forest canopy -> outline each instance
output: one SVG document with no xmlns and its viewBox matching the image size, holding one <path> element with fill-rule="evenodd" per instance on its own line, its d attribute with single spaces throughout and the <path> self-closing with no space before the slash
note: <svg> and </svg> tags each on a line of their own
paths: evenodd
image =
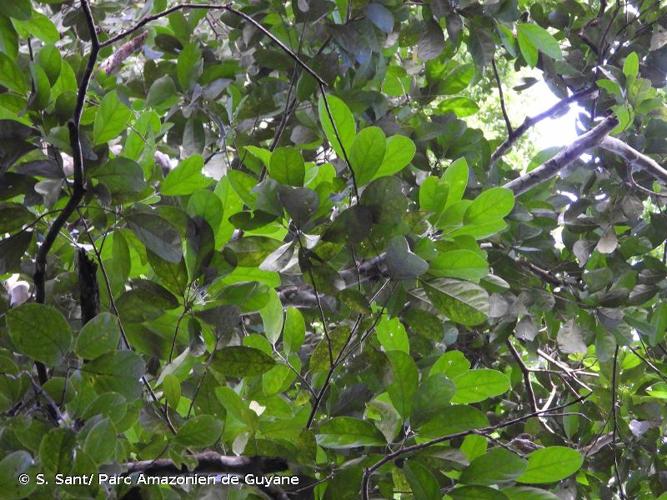
<svg viewBox="0 0 667 500">
<path fill-rule="evenodd" d="M 170 0 L 6 0 L 0 2 L 0 492 L 1 498 L 183 498 L 448 499 L 667 498 L 667 344 L 667 168 L 667 7 L 661 0 L 292 0 L 247 0 L 177 3 Z M 536 143 L 535 128 L 575 111 L 574 131 L 550 127 L 552 135 L 577 136 L 570 143 L 544 148 Z M 539 88 L 557 98 L 554 104 L 524 97 Z"/>
</svg>

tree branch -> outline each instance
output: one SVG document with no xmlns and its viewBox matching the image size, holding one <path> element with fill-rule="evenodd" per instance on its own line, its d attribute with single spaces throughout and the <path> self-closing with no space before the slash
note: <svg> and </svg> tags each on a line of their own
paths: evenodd
<svg viewBox="0 0 667 500">
<path fill-rule="evenodd" d="M 531 408 L 534 412 L 538 410 L 537 402 L 532 385 L 530 378 L 530 372 L 526 365 L 521 358 L 520 354 L 518 352 L 509 339 L 506 340 L 506 344 L 510 352 L 520 368 L 522 373 L 525 387 L 528 395 Z"/>
<path fill-rule="evenodd" d="M 498 90 L 501 109 L 503 117 L 508 133 L 508 137 L 512 137 L 514 133 L 508 114 L 506 107 L 502 85 L 495 61 L 495 57 L 491 59 L 492 67 Z"/>
<path fill-rule="evenodd" d="M 108 47 L 134 33 L 149 23 L 171 14 L 180 10 L 196 9 L 217 10 L 224 10 L 249 22 L 274 42 L 317 81 L 321 85 L 327 86 L 325 81 L 295 53 L 279 39 L 257 21 L 247 14 L 234 8 L 229 4 L 222 5 L 206 4 L 198 4 L 185 3 L 176 5 L 161 12 L 142 18 L 137 24 L 105 41 L 99 46 L 102 48 Z"/>
<path fill-rule="evenodd" d="M 37 252 L 33 278 L 35 286 L 35 299 L 37 303 L 45 303 L 45 288 L 47 257 L 59 233 L 69 218 L 75 211 L 85 194 L 83 157 L 80 140 L 80 122 L 83 111 L 87 89 L 95 67 L 100 48 L 96 27 L 89 4 L 87 0 L 81 0 L 81 7 L 84 13 L 91 40 L 91 48 L 86 67 L 78 89 L 76 105 L 73 118 L 68 124 L 70 140 L 73 156 L 73 166 L 74 182 L 72 194 L 66 205 L 51 226 Z M 42 363 L 36 362 L 40 384 L 44 384 L 48 378 L 46 369 Z"/>
<path fill-rule="evenodd" d="M 227 473 L 260 475 L 288 470 L 289 466 L 286 460 L 282 458 L 255 456 L 251 457 L 237 456 L 227 456 L 211 451 L 207 451 L 191 455 L 197 460 L 198 464 L 192 471 L 188 471 L 184 466 L 179 467 L 170 459 L 145 460 L 126 463 L 122 466 L 127 469 L 125 474 L 142 473 L 153 476 L 171 475 L 191 473 Z"/>
<path fill-rule="evenodd" d="M 596 87 L 589 87 L 574 93 L 574 94 L 560 101 L 545 111 L 532 117 L 527 117 L 521 125 L 508 135 L 508 137 L 496 150 L 491 157 L 490 166 L 493 166 L 517 141 L 524 134 L 532 127 L 544 119 L 552 117 L 567 109 L 569 105 L 597 91 Z M 502 101 L 502 92 L 501 94 L 501 103 Z"/>
<path fill-rule="evenodd" d="M 473 429 L 443 436 L 424 442 L 405 447 L 386 455 L 380 460 L 364 471 L 362 479 L 361 490 L 363 500 L 369 500 L 370 496 L 369 485 L 372 474 L 385 464 L 405 455 L 420 451 L 429 447 L 458 438 L 473 434 L 487 434 L 495 431 L 539 416 L 546 413 L 551 413 L 563 409 L 587 399 L 592 393 L 592 391 L 567 403 L 548 409 L 537 411 L 512 419 L 501 422 L 495 425 L 479 429 Z"/>
<path fill-rule="evenodd" d="M 667 170 L 660 165 L 654 160 L 648 156 L 641 153 L 622 141 L 614 137 L 606 136 L 600 143 L 600 147 L 607 151 L 619 156 L 632 165 L 637 167 L 647 172 L 657 179 L 667 183 Z"/>
<path fill-rule="evenodd" d="M 148 34 L 149 33 L 145 32 L 130 40 L 113 52 L 111 56 L 104 60 L 100 65 L 100 69 L 108 75 L 116 71 L 129 56 L 140 49 Z"/>
<path fill-rule="evenodd" d="M 539 184 L 548 180 L 558 174 L 560 170 L 571 163 L 582 155 L 586 151 L 598 145 L 611 131 L 618 124 L 618 120 L 613 116 L 609 116 L 592 129 L 580 136 L 572 143 L 563 149 L 550 160 L 524 175 L 505 184 L 504 187 L 512 190 L 516 195 L 520 195 Z"/>
</svg>

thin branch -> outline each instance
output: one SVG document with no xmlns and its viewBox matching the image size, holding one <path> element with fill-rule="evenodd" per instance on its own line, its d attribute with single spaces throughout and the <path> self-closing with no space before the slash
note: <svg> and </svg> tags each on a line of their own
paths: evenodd
<svg viewBox="0 0 667 500">
<path fill-rule="evenodd" d="M 505 184 L 504 187 L 512 190 L 517 195 L 522 194 L 534 187 L 550 179 L 559 173 L 561 169 L 573 162 L 585 152 L 594 147 L 599 145 L 602 140 L 617 126 L 619 120 L 612 116 L 609 116 L 592 129 L 580 136 L 572 143 L 562 150 L 551 159 L 533 170 Z"/>
<path fill-rule="evenodd" d="M 654 160 L 648 156 L 641 153 L 619 139 L 607 135 L 600 143 L 600 147 L 616 155 L 620 156 L 633 167 L 638 167 L 647 172 L 657 179 L 667 183 L 667 170 L 660 165 Z"/>
<path fill-rule="evenodd" d="M 197 460 L 198 464 L 192 471 L 188 471 L 184 466 L 178 466 L 170 459 L 149 460 L 129 462 L 122 465 L 126 470 L 125 474 L 142 473 L 153 476 L 199 473 L 228 473 L 261 475 L 288 470 L 289 466 L 286 460 L 282 458 L 255 456 L 251 457 L 237 456 L 227 456 L 211 451 L 207 451 L 191 455 Z"/>
<path fill-rule="evenodd" d="M 575 93 L 552 106 L 545 111 L 532 117 L 527 117 L 521 125 L 508 135 L 508 137 L 496 150 L 491 156 L 490 165 L 494 165 L 517 141 L 523 135 L 532 127 L 544 119 L 552 117 L 567 109 L 571 104 L 597 91 L 596 87 L 588 87 Z"/>
<path fill-rule="evenodd" d="M 514 133 L 508 114 L 506 107 L 502 85 L 494 57 L 491 61 L 493 71 L 497 86 L 502 114 L 505 122 L 506 128 L 508 133 L 508 137 L 512 137 Z"/>
<path fill-rule="evenodd" d="M 618 488 L 620 498 L 624 500 L 627 498 L 624 491 L 622 482 L 618 467 L 617 448 L 616 444 L 617 440 L 618 430 L 617 413 L 618 397 L 617 393 L 618 387 L 617 375 L 618 369 L 617 367 L 618 361 L 619 346 L 617 345 L 614 353 L 612 369 L 612 386 L 611 411 L 610 409 L 612 424 L 612 440 L 611 444 L 613 453 L 614 465 L 614 472 Z"/>
<path fill-rule="evenodd" d="M 171 14 L 180 10 L 196 9 L 217 10 L 224 10 L 240 17 L 250 23 L 275 43 L 315 79 L 320 85 L 327 86 L 326 82 L 295 53 L 267 29 L 257 21 L 247 14 L 234 8 L 229 4 L 222 5 L 206 4 L 199 4 L 183 3 L 171 7 L 161 12 L 143 18 L 130 28 L 118 34 L 103 42 L 100 46 L 102 48 L 108 47 L 134 33 L 149 23 Z"/>
<path fill-rule="evenodd" d="M 361 492 L 363 500 L 369 500 L 370 496 L 369 486 L 372 474 L 385 464 L 403 456 L 409 454 L 428 448 L 435 445 L 472 434 L 479 434 L 484 435 L 515 424 L 520 423 L 543 414 L 556 412 L 587 399 L 593 392 L 587 394 L 579 397 L 567 403 L 552 408 L 534 412 L 512 419 L 501 422 L 495 425 L 477 429 L 473 429 L 443 436 L 424 442 L 409 446 L 388 454 L 371 466 L 365 469 L 362 477 Z"/>
<path fill-rule="evenodd" d="M 343 144 L 337 127 L 330 108 L 324 85 L 320 82 L 320 89 L 326 112 L 331 123 L 337 140 L 339 144 L 350 173 L 353 185 L 354 192 L 357 200 L 360 200 L 358 187 L 355 174 L 352 168 L 352 166 L 345 148 Z"/>
<path fill-rule="evenodd" d="M 80 123 L 85 103 L 85 99 L 89 83 L 92 76 L 99 52 L 100 46 L 94 21 L 88 0 L 81 0 L 81 5 L 88 28 L 91 41 L 91 48 L 87 63 L 78 89 L 76 105 L 73 118 L 68 124 L 73 160 L 74 188 L 71 196 L 66 205 L 52 224 L 37 252 L 33 278 L 35 286 L 35 299 L 37 303 L 44 303 L 46 298 L 45 288 L 47 257 L 60 232 L 83 198 L 85 193 L 84 180 L 84 169 L 82 149 L 80 139 Z M 39 382 L 43 385 L 48 379 L 46 368 L 41 362 L 36 362 Z"/>
<path fill-rule="evenodd" d="M 524 385 L 529 398 L 530 405 L 533 412 L 538 410 L 537 402 L 532 385 L 530 378 L 530 372 L 519 354 L 508 337 L 506 344 L 515 361 L 516 361 L 523 375 Z"/>
</svg>

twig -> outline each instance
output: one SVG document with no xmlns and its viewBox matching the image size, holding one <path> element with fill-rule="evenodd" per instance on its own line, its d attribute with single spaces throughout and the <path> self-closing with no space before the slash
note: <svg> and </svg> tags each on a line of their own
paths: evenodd
<svg viewBox="0 0 667 500">
<path fill-rule="evenodd" d="M 91 48 L 87 63 L 77 93 L 77 99 L 73 119 L 68 124 L 71 145 L 73 156 L 73 163 L 74 185 L 72 194 L 66 205 L 52 224 L 37 252 L 33 278 L 35 286 L 35 299 L 37 303 L 45 303 L 45 288 L 47 257 L 60 232 L 83 198 L 85 193 L 84 180 L 84 169 L 82 149 L 80 139 L 80 123 L 85 103 L 85 98 L 90 80 L 92 76 L 100 48 L 96 27 L 89 4 L 87 0 L 81 0 L 81 5 L 88 28 L 91 41 Z M 43 385 L 48 379 L 48 374 L 45 366 L 40 362 L 36 362 L 39 382 Z"/>
<path fill-rule="evenodd" d="M 512 137 L 514 133 L 507 111 L 503 92 L 502 85 L 495 61 L 495 56 L 491 60 L 492 67 L 497 86 L 502 114 L 504 119 L 508 134 L 508 137 Z"/>
<path fill-rule="evenodd" d="M 220 5 L 208 4 L 199 4 L 183 3 L 171 7 L 161 12 L 143 18 L 130 28 L 118 34 L 103 42 L 100 46 L 102 48 L 108 47 L 134 33 L 149 23 L 171 14 L 177 11 L 191 9 L 222 10 L 227 11 L 245 20 L 250 23 L 275 43 L 306 71 L 317 80 L 320 85 L 327 86 L 326 82 L 295 53 L 267 29 L 257 21 L 247 14 L 234 8 L 229 4 Z"/>
<path fill-rule="evenodd" d="M 533 412 L 538 410 L 537 402 L 530 379 L 530 372 L 518 353 L 516 349 L 512 344 L 509 338 L 506 340 L 506 344 L 510 352 L 517 363 L 523 375 L 524 385 L 529 398 L 530 405 Z"/>
<path fill-rule="evenodd" d="M 614 464 L 614 472 L 616 479 L 620 498 L 624 500 L 627 498 L 624 491 L 618 466 L 617 452 L 617 448 L 616 444 L 618 431 L 617 414 L 617 370 L 617 366 L 619 347 L 617 344 L 614 354 L 612 369 L 612 387 L 611 408 L 610 412 L 612 421 L 612 445 Z"/>
<path fill-rule="evenodd" d="M 493 166 L 516 142 L 524 134 L 532 127 L 544 119 L 552 117 L 565 110 L 573 103 L 597 91 L 596 87 L 588 87 L 575 93 L 552 106 L 545 111 L 532 117 L 527 117 L 521 125 L 508 135 L 508 137 L 495 151 L 491 156 L 490 165 Z"/>
<path fill-rule="evenodd" d="M 350 173 L 353 185 L 354 192 L 357 200 L 359 200 L 359 196 L 358 187 L 355 174 L 345 148 L 343 144 L 337 127 L 330 108 L 326 94 L 325 87 L 321 82 L 320 85 L 320 89 L 326 112 L 331 123 L 337 140 L 339 144 Z"/>
<path fill-rule="evenodd" d="M 629 349 L 643 362 L 653 371 L 664 381 L 667 382 L 667 376 L 658 368 L 650 361 L 640 354 L 634 347 L 628 346 Z"/>
<path fill-rule="evenodd" d="M 545 413 L 552 413 L 580 402 L 588 398 L 593 392 L 587 394 L 579 397 L 567 403 L 548 409 L 534 412 L 512 419 L 501 422 L 495 425 L 477 429 L 473 429 L 443 436 L 424 442 L 409 446 L 388 454 L 371 466 L 365 469 L 363 474 L 361 486 L 361 494 L 363 500 L 369 500 L 370 496 L 369 485 L 372 474 L 385 464 L 402 456 L 426 449 L 428 447 L 472 434 L 487 434 L 495 431 L 530 419 L 541 415 Z"/>
<path fill-rule="evenodd" d="M 598 145 L 611 131 L 618 124 L 618 120 L 614 116 L 609 116 L 595 127 L 577 138 L 574 142 L 569 145 L 562 150 L 551 159 L 533 170 L 505 184 L 504 187 L 512 190 L 517 195 L 522 194 L 539 184 L 548 180 L 558 174 L 560 170 L 571 163 L 582 155 L 586 151 Z"/>
</svg>

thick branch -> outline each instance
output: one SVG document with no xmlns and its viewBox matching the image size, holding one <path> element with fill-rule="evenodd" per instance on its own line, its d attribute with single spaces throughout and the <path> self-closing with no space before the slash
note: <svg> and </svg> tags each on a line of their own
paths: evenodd
<svg viewBox="0 0 667 500">
<path fill-rule="evenodd" d="M 600 147 L 616 155 L 620 156 L 634 167 L 636 167 L 647 172 L 657 179 L 667 183 L 667 170 L 660 165 L 654 160 L 648 156 L 641 153 L 622 141 L 613 137 L 607 136 L 600 142 Z"/>
<path fill-rule="evenodd" d="M 585 152 L 593 147 L 598 146 L 601 142 L 619 122 L 615 117 L 611 116 L 605 119 L 595 127 L 579 137 L 574 142 L 563 149 L 550 160 L 524 175 L 505 184 L 504 187 L 510 189 L 517 195 L 519 195 L 557 175 L 561 169 L 568 165 L 578 158 Z"/>
<path fill-rule="evenodd" d="M 118 41 L 123 39 L 137 31 L 147 24 L 180 10 L 196 9 L 217 10 L 224 10 L 232 14 L 241 18 L 250 23 L 267 36 L 275 43 L 307 72 L 316 79 L 319 84 L 326 86 L 326 82 L 295 53 L 279 39 L 257 21 L 247 14 L 234 8 L 229 4 L 222 5 L 206 4 L 200 4 L 183 3 L 174 6 L 156 14 L 144 17 L 132 27 L 101 43 L 102 48 L 112 45 Z"/>
<path fill-rule="evenodd" d="M 282 458 L 256 456 L 252 457 L 234 456 L 227 456 L 211 451 L 207 451 L 192 455 L 199 463 L 194 470 L 189 471 L 184 467 L 177 467 L 171 459 L 164 459 L 129 462 L 123 465 L 127 469 L 126 474 L 141 473 L 154 476 L 173 475 L 190 473 L 227 473 L 260 475 L 283 471 L 289 468 L 287 461 Z"/>
<path fill-rule="evenodd" d="M 532 117 L 527 117 L 521 125 L 508 135 L 508 137 L 496 150 L 492 155 L 490 162 L 491 166 L 495 164 L 516 142 L 524 134 L 532 127 L 544 119 L 553 117 L 568 108 L 570 104 L 596 91 L 596 87 L 590 87 L 579 91 L 560 101 L 545 111 Z"/>
<path fill-rule="evenodd" d="M 563 409 L 587 399 L 593 392 L 589 393 L 579 397 L 567 403 L 548 409 L 537 411 L 512 419 L 501 422 L 495 425 L 479 429 L 473 429 L 443 436 L 424 442 L 405 447 L 388 454 L 370 467 L 365 470 L 362 479 L 361 491 L 363 500 L 369 500 L 370 496 L 369 485 L 372 474 L 385 464 L 405 455 L 413 453 L 447 441 L 473 434 L 478 434 L 485 435 L 495 431 L 515 424 L 520 423 L 543 414 L 549 414 L 559 410 Z"/>
</svg>

